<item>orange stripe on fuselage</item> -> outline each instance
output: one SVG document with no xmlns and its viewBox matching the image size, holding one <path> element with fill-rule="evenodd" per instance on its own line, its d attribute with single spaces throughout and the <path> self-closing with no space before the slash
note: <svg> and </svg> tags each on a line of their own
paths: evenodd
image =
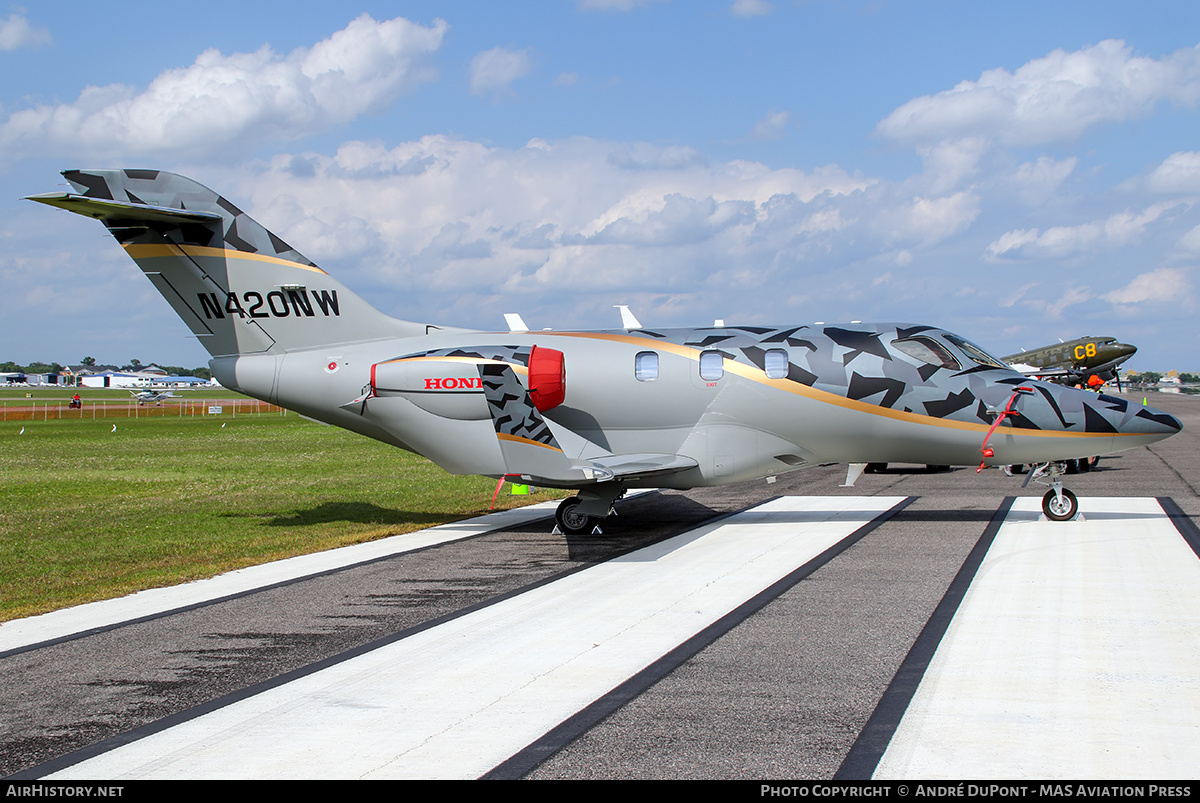
<svg viewBox="0 0 1200 803">
<path fill-rule="evenodd" d="M 731 360 L 725 360 L 725 370 L 748 380 L 788 393 L 853 411 L 918 425 L 974 432 L 984 435 L 990 430 L 990 425 L 944 419 L 917 413 L 901 411 L 851 399 L 790 380 L 768 378 L 761 369 Z M 573 337 L 623 343 L 670 353 L 698 362 L 701 349 L 661 341 L 651 338 L 604 333 L 582 332 L 541 332 L 539 336 Z M 1009 426 L 1007 430 L 1011 435 L 1035 437 L 1105 438 L 1134 436 L 1138 433 L 1097 433 L 1026 429 Z"/>
</svg>

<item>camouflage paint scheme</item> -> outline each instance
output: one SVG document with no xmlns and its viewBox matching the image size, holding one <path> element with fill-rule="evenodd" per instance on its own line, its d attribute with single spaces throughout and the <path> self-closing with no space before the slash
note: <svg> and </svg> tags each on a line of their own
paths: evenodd
<svg viewBox="0 0 1200 803">
<path fill-rule="evenodd" d="M 518 477 L 538 484 L 581 489 L 584 511 L 600 516 L 626 487 L 697 487 L 767 477 L 812 464 L 896 462 L 941 465 L 1030 464 L 1103 454 L 1153 443 L 1180 430 L 1176 418 L 1117 398 L 1028 379 L 950 332 L 914 324 L 855 324 L 487 333 L 394 319 L 379 312 L 219 195 L 182 176 L 147 170 L 65 171 L 76 191 L 30 197 L 102 221 L 211 353 L 211 367 L 223 385 L 426 456 L 451 472 Z M 566 396 L 552 408 L 538 409 L 527 384 L 537 349 L 562 353 Z M 637 354 L 657 354 L 655 377 L 635 376 Z M 701 376 L 701 359 L 716 370 L 719 376 Z M 985 438 L 994 455 L 982 454 Z"/>
</svg>

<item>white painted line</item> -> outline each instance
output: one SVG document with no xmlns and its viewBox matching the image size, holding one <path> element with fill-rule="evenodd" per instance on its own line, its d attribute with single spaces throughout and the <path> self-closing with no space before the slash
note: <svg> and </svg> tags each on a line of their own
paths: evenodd
<svg viewBox="0 0 1200 803">
<path fill-rule="evenodd" d="M 781 499 L 569 576 L 67 768 L 54 778 L 476 778 L 490 770 L 666 653 L 897 503 L 903 498 L 806 497 Z"/>
<path fill-rule="evenodd" d="M 551 515 L 558 502 L 549 502 L 498 512 L 409 533 L 272 562 L 234 571 L 211 578 L 170 587 L 151 589 L 123 597 L 81 605 L 41 615 L 0 623 L 0 652 L 11 650 L 197 604 L 348 566 L 473 536 L 495 529 L 511 529 Z"/>
<path fill-rule="evenodd" d="M 880 779 L 1029 779 L 1192 779 L 1200 766 L 1200 562 L 1154 499 L 1083 499 L 1085 521 L 1058 523 L 1040 520 L 1040 499 L 1018 499 L 990 548 L 873 777 Z"/>
</svg>

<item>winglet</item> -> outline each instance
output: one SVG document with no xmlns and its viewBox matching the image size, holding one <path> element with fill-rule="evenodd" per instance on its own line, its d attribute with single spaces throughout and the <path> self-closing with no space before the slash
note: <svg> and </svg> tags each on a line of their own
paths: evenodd
<svg viewBox="0 0 1200 803">
<path fill-rule="evenodd" d="M 622 323 L 622 327 L 628 330 L 643 328 L 641 324 L 631 311 L 627 305 L 613 305 L 620 310 Z"/>
<path fill-rule="evenodd" d="M 850 463 L 848 466 L 846 481 L 839 487 L 853 487 L 866 468 L 867 463 Z"/>
</svg>

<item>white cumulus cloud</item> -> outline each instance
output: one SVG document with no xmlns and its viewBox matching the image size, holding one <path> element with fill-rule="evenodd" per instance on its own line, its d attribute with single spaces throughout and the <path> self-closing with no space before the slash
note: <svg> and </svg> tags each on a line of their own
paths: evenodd
<svg viewBox="0 0 1200 803">
<path fill-rule="evenodd" d="M 1032 144 L 1072 140 L 1097 123 L 1122 121 L 1147 116 L 1161 101 L 1194 108 L 1200 98 L 1200 47 L 1181 49 L 1160 59 L 1137 56 L 1120 40 L 1107 40 L 1071 53 L 1058 49 L 1044 57 L 1030 61 L 1013 72 L 1001 68 L 985 71 L 977 81 L 966 81 L 934 95 L 916 98 L 899 107 L 879 124 L 877 132 L 896 141 L 927 142 L 959 137 L 980 136 L 1015 144 Z"/>
<path fill-rule="evenodd" d="M 1200 152 L 1192 151 L 1174 153 L 1168 157 L 1150 173 L 1146 181 L 1146 186 L 1151 192 L 1177 194 L 1200 194 Z"/>
<path fill-rule="evenodd" d="M 1021 164 L 1012 178 L 1011 182 L 1019 196 L 1027 203 L 1038 204 L 1047 200 L 1075 170 L 1079 161 L 1076 156 L 1058 160 L 1043 156 L 1034 161 Z"/>
<path fill-rule="evenodd" d="M 1186 268 L 1161 268 L 1150 272 L 1139 275 L 1124 287 L 1106 294 L 1102 298 L 1116 304 L 1134 304 L 1146 302 L 1179 302 L 1187 299 L 1190 289 Z"/>
<path fill-rule="evenodd" d="M 198 156 L 244 148 L 272 139 L 290 140 L 340 124 L 391 102 L 400 93 L 435 77 L 432 57 L 440 47 L 448 25 L 439 19 L 428 28 L 401 18 L 378 22 L 364 14 L 325 40 L 282 57 L 266 45 L 255 52 L 226 55 L 212 48 L 200 54 L 192 65 L 163 72 L 144 89 L 121 85 L 85 88 L 73 103 L 41 106 L 16 112 L 0 126 L 0 149 L 11 155 L 67 149 L 101 154 L 170 153 Z"/>
<path fill-rule="evenodd" d="M 1102 220 L 1096 220 L 1073 226 L 1057 226 L 1041 231 L 1037 229 L 1009 231 L 987 246 L 986 253 L 990 259 L 1041 257 L 1061 259 L 1096 251 L 1101 248 L 1122 247 L 1138 242 L 1146 233 L 1148 228 L 1179 204 L 1165 202 L 1154 204 L 1139 212 L 1128 210 L 1113 214 Z"/>
<path fill-rule="evenodd" d="M 778 271 L 817 271 L 807 254 L 828 261 L 832 237 L 859 224 L 852 207 L 877 183 L 832 167 L 803 172 L 741 161 L 713 162 L 677 148 L 579 138 L 551 141 L 536 138 L 521 148 L 503 148 L 440 134 L 392 145 L 376 142 L 347 142 L 332 156 L 312 153 L 277 156 L 266 171 L 234 167 L 210 171 L 203 178 L 292 245 L 395 314 L 462 325 L 492 325 L 517 307 L 531 324 L 563 326 L 609 312 L 613 303 L 633 303 L 661 322 L 664 315 L 700 316 L 692 294 L 703 290 L 726 303 Z M 938 227 L 923 219 L 919 237 Z"/>
<path fill-rule="evenodd" d="M 959 192 L 952 195 L 938 198 L 915 197 L 909 203 L 888 209 L 880 209 L 879 218 L 889 237 L 894 240 L 918 241 L 925 246 L 932 245 L 966 229 L 978 217 L 980 210 L 980 197 L 968 192 Z"/>
<path fill-rule="evenodd" d="M 21 12 L 12 13 L 6 20 L 0 20 L 0 51 L 11 51 L 24 48 L 31 48 L 49 44 L 51 37 L 47 29 L 32 25 Z"/>
<path fill-rule="evenodd" d="M 470 83 L 472 94 L 499 97 L 512 92 L 511 87 L 513 82 L 529 73 L 532 67 L 532 59 L 526 50 L 517 51 L 496 47 L 480 53 L 473 58 L 470 67 Z"/>
<path fill-rule="evenodd" d="M 773 141 L 782 139 L 786 132 L 790 119 L 790 114 L 785 111 L 771 111 L 767 116 L 760 120 L 753 126 L 750 136 L 751 141 Z"/>
</svg>

